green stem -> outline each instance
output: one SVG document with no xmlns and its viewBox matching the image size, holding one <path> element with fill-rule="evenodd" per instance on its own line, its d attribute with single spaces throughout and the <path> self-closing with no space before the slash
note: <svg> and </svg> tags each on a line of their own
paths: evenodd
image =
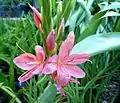
<svg viewBox="0 0 120 103">
<path fill-rule="evenodd" d="M 43 46 L 46 57 L 49 57 L 47 46 L 46 44 L 46 40 L 43 32 L 40 31 L 41 36 L 43 44 Z"/>
</svg>

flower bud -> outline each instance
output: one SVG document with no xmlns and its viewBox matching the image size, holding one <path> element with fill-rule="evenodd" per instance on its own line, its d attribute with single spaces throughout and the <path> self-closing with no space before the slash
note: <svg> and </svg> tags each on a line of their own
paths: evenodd
<svg viewBox="0 0 120 103">
<path fill-rule="evenodd" d="M 55 34 L 54 30 L 52 30 L 47 37 L 46 42 L 48 50 L 49 52 L 50 50 L 50 52 L 54 50 L 55 46 Z"/>
<path fill-rule="evenodd" d="M 29 4 L 28 4 L 32 10 L 34 15 L 34 21 L 36 25 L 36 26 L 40 31 L 41 27 L 42 20 L 40 12 L 34 7 Z"/>
</svg>

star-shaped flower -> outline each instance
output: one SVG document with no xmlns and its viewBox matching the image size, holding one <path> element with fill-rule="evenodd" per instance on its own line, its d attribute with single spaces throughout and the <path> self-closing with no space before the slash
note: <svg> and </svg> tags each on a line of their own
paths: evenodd
<svg viewBox="0 0 120 103">
<path fill-rule="evenodd" d="M 74 32 L 70 32 L 67 38 L 62 44 L 60 48 L 59 53 L 58 55 L 54 55 L 48 59 L 44 68 L 42 72 L 45 74 L 52 74 L 52 78 L 57 84 L 57 89 L 63 94 L 61 95 L 65 95 L 63 90 L 62 87 L 68 86 L 66 85 L 70 82 L 78 82 L 73 78 L 71 77 L 81 78 L 85 77 L 85 75 L 84 71 L 77 66 L 75 65 L 80 64 L 85 62 L 89 59 L 89 55 L 87 54 L 75 54 L 69 55 L 71 50 L 72 50 L 74 43 Z"/>
<path fill-rule="evenodd" d="M 36 56 L 30 53 L 26 53 L 22 54 L 19 56 L 15 58 L 14 59 L 13 61 L 16 65 L 17 66 L 22 69 L 25 70 L 27 70 L 27 72 L 26 72 L 17 79 L 21 82 L 19 83 L 21 83 L 26 81 L 36 74 L 41 74 L 43 69 L 44 64 L 45 54 L 42 47 L 38 45 L 35 47 L 36 55 Z"/>
</svg>

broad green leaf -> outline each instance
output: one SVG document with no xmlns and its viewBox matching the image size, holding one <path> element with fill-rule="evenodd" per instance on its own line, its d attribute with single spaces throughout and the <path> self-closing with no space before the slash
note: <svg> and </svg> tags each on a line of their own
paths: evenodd
<svg viewBox="0 0 120 103">
<path fill-rule="evenodd" d="M 93 56 L 97 54 L 101 53 L 105 51 L 112 50 L 116 48 L 120 47 L 120 33 L 118 32 L 113 32 L 105 34 L 101 35 L 103 34 L 99 35 L 93 35 L 88 37 L 76 44 L 73 48 L 71 52 L 71 54 L 75 54 L 86 53 L 91 54 L 89 55 Z"/>
<path fill-rule="evenodd" d="M 114 12 L 115 11 L 111 11 L 107 12 L 103 17 L 100 18 L 103 18 L 113 16 L 120 16 L 120 13 Z"/>
<path fill-rule="evenodd" d="M 57 90 L 56 91 L 56 86 L 51 84 L 51 85 L 48 86 L 45 90 L 43 94 L 41 94 L 41 95 L 35 103 L 54 103 L 54 100 L 56 96 Z"/>
<path fill-rule="evenodd" d="M 115 9 L 120 8 L 120 2 L 113 2 L 113 3 L 109 5 L 109 6 L 104 8 L 102 11 L 113 9 Z"/>
<path fill-rule="evenodd" d="M 97 13 L 91 18 L 90 23 L 92 23 L 100 18 L 105 15 L 107 11 L 101 11 Z"/>
<path fill-rule="evenodd" d="M 86 28 L 84 30 L 79 37 L 78 41 L 79 41 L 95 33 L 98 28 L 99 24 L 100 26 L 101 20 L 102 19 L 99 19 L 95 21 L 91 24 L 88 24 L 90 25 Z"/>
</svg>

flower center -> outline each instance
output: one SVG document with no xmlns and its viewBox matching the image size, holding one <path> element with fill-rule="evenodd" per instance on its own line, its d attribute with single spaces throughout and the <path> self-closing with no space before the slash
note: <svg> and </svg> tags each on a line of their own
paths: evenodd
<svg viewBox="0 0 120 103">
<path fill-rule="evenodd" d="M 62 64 L 61 60 L 58 59 L 56 63 L 58 65 L 62 65 Z"/>
</svg>

